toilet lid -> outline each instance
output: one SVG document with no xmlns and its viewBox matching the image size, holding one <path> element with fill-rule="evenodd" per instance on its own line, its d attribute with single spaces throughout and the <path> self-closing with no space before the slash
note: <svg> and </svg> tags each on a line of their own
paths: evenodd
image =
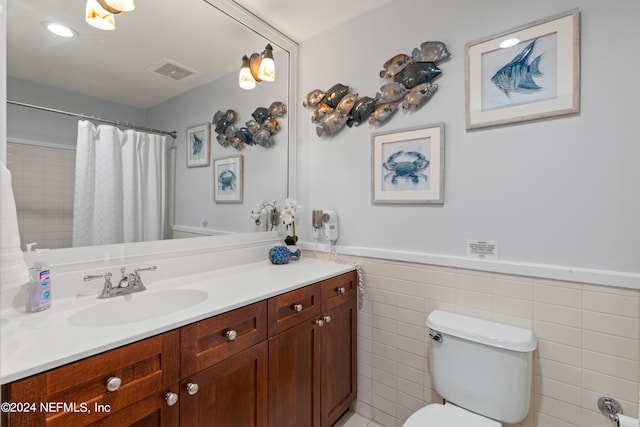
<svg viewBox="0 0 640 427">
<path fill-rule="evenodd" d="M 496 421 L 468 411 L 449 403 L 443 404 L 432 404 L 422 408 L 410 416 L 410 418 L 404 423 L 403 427 L 440 427 L 444 426 L 451 427 L 500 427 L 503 425 Z"/>
</svg>

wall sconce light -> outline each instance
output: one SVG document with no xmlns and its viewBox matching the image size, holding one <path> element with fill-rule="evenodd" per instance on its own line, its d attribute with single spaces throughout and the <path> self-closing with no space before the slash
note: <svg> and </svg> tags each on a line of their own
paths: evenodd
<svg viewBox="0 0 640 427">
<path fill-rule="evenodd" d="M 115 29 L 115 19 L 114 15 L 123 12 L 128 12 L 135 9 L 135 0 L 87 0 L 86 11 L 86 22 L 93 27 L 104 30 L 111 30 Z"/>
<path fill-rule="evenodd" d="M 239 76 L 239 84 L 241 88 L 249 90 L 255 88 L 257 82 L 265 81 L 267 82 L 271 82 L 275 81 L 275 65 L 273 57 L 273 49 L 271 45 L 267 44 L 264 51 L 260 54 L 254 52 L 249 58 L 245 54 L 242 59 L 242 65 Z"/>
</svg>

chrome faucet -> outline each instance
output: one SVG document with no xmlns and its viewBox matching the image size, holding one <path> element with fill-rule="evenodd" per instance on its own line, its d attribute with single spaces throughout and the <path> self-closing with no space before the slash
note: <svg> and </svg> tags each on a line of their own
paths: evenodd
<svg viewBox="0 0 640 427">
<path fill-rule="evenodd" d="M 86 275 L 83 280 L 87 281 L 103 277 L 105 278 L 104 286 L 98 298 L 109 298 L 143 291 L 147 289 L 142 282 L 142 279 L 139 273 L 142 271 L 153 271 L 157 270 L 157 266 L 154 266 L 146 268 L 136 268 L 133 273 L 126 273 L 126 267 L 122 266 L 121 269 L 121 278 L 118 283 L 118 285 L 114 287 L 111 281 L 112 274 L 110 272 L 100 275 Z"/>
</svg>

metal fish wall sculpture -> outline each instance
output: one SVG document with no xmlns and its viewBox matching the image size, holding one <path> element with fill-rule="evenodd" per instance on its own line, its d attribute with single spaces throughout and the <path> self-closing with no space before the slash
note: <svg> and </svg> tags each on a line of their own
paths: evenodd
<svg viewBox="0 0 640 427">
<path fill-rule="evenodd" d="M 248 145 L 259 145 L 265 147 L 271 147 L 274 143 L 273 136 L 281 129 L 278 119 L 287 113 L 286 103 L 277 101 L 272 103 L 269 107 L 257 107 L 251 115 L 252 119 L 246 122 L 244 126 L 235 126 L 239 116 L 237 112 L 233 110 L 228 110 L 225 112 L 219 111 L 214 114 L 212 121 L 212 125 L 217 134 L 216 139 L 221 146 L 226 147 L 230 146 L 238 150 L 242 150 Z"/>
<path fill-rule="evenodd" d="M 442 74 L 442 69 L 438 66 L 440 62 L 448 59 L 451 55 L 444 43 L 439 41 L 427 41 L 420 44 L 419 48 L 414 48 L 410 55 L 402 53 L 394 55 L 383 64 L 378 76 L 384 81 L 375 97 L 364 96 L 360 97 L 358 93 L 349 93 L 350 87 L 339 82 L 327 90 L 315 89 L 308 93 L 302 101 L 304 107 L 314 111 L 310 121 L 317 125 L 316 132 L 318 136 L 334 136 L 347 126 L 351 128 L 367 121 L 371 127 L 384 126 L 401 106 L 404 113 L 413 113 L 418 110 L 431 99 L 438 89 L 438 84 L 432 82 Z M 516 82 L 523 87 L 535 82 L 529 76 L 538 74 L 537 65 L 539 57 L 528 64 L 528 54 L 522 53 L 510 63 L 504 66 L 492 79 L 497 86 L 499 81 L 505 88 L 500 87 L 507 92 L 515 83 L 501 76 L 517 71 L 521 76 Z"/>
</svg>

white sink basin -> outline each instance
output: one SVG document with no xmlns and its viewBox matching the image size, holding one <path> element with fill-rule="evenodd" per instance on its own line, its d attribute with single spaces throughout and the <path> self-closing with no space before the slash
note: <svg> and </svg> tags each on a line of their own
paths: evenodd
<svg viewBox="0 0 640 427">
<path fill-rule="evenodd" d="M 150 319 L 189 308 L 206 300 L 208 295 L 205 291 L 190 289 L 176 289 L 154 292 L 144 291 L 128 295 L 115 297 L 77 312 L 69 317 L 68 322 L 72 325 L 80 327 L 106 327 L 131 323 Z"/>
</svg>

